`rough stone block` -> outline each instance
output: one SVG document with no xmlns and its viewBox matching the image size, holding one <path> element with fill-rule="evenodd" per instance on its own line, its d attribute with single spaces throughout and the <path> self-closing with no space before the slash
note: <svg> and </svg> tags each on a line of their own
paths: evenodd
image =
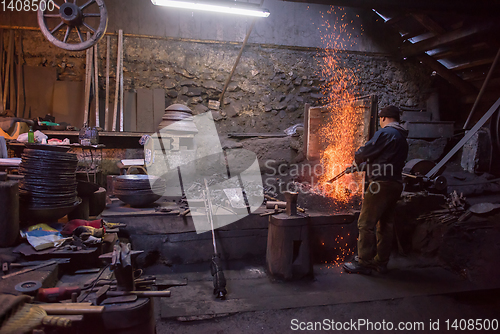
<svg viewBox="0 0 500 334">
<path fill-rule="evenodd" d="M 439 138 L 432 141 L 430 141 L 419 139 L 408 139 L 409 149 L 408 160 L 415 159 L 422 159 L 434 161 L 438 160 L 441 157 L 448 142 L 448 138 Z"/>
</svg>

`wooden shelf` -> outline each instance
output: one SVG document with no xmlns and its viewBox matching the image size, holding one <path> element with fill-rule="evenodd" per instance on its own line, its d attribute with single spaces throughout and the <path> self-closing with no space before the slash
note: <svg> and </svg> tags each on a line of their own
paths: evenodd
<svg viewBox="0 0 500 334">
<path fill-rule="evenodd" d="M 106 131 L 102 131 L 100 132 L 99 133 L 99 137 L 135 137 L 139 138 L 148 133 L 138 132 L 116 132 Z M 79 131 L 58 131 L 46 130 L 42 130 L 43 133 L 49 136 L 77 136 L 79 135 Z"/>
</svg>

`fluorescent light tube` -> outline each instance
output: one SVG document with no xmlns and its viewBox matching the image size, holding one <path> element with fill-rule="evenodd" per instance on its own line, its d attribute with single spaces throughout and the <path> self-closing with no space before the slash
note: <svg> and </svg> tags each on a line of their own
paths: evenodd
<svg viewBox="0 0 500 334">
<path fill-rule="evenodd" d="M 268 17 L 271 13 L 266 9 L 262 9 L 259 7 L 248 3 L 227 1 L 223 2 L 212 1 L 214 2 L 191 0 L 192 1 L 170 0 L 151 0 L 154 5 L 166 6 L 170 7 L 209 11 L 227 13 L 231 14 L 252 16 L 259 17 Z"/>
</svg>

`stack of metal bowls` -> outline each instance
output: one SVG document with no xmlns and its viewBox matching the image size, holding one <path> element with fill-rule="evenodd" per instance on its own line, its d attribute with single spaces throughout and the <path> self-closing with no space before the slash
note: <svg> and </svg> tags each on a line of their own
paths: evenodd
<svg viewBox="0 0 500 334">
<path fill-rule="evenodd" d="M 156 176 L 144 175 L 123 175 L 116 178 L 113 186 L 114 188 L 113 194 L 124 202 L 132 206 L 137 207 L 147 206 L 160 198 L 166 190 L 166 184 L 164 180 Z"/>
<path fill-rule="evenodd" d="M 19 173 L 25 177 L 19 181 L 19 188 L 21 212 L 22 220 L 34 221 L 55 220 L 62 217 L 72 210 L 79 202 L 77 195 L 76 168 L 78 161 L 76 154 L 67 153 L 62 151 L 32 148 L 26 148 L 23 152 L 22 159 L 19 169 Z"/>
<path fill-rule="evenodd" d="M 193 121 L 193 113 L 191 109 L 184 105 L 180 104 L 173 104 L 165 109 L 165 113 L 162 117 L 162 120 L 158 127 L 158 131 L 178 132 L 189 133 L 197 133 L 198 131 Z"/>
</svg>

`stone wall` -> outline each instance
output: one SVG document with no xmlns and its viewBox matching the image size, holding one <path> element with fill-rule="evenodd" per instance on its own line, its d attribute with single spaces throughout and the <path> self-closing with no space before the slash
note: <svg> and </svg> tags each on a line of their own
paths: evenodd
<svg viewBox="0 0 500 334">
<path fill-rule="evenodd" d="M 303 121 L 304 104 L 321 105 L 322 88 L 329 79 L 321 76 L 320 66 L 324 56 L 323 50 L 314 48 L 299 48 L 250 44 L 245 49 L 224 97 L 224 104 L 214 116 L 221 134 L 232 132 L 279 132 L 292 125 Z M 207 42 L 198 42 L 161 38 L 125 37 L 124 46 L 124 90 L 142 88 L 164 88 L 166 105 L 177 103 L 187 104 L 196 113 L 206 112 L 209 99 L 218 100 L 226 80 L 237 57 L 242 44 Z M 378 94 L 380 105 L 394 104 L 414 108 L 424 107 L 430 91 L 430 71 L 417 62 L 396 60 L 386 55 L 355 52 L 336 52 L 338 65 L 351 69 L 358 79 L 348 88 L 359 95 Z M 48 43 L 40 33 L 35 31 L 23 31 L 23 47 L 26 64 L 30 66 L 45 66 L 57 68 L 59 80 L 83 81 L 85 69 L 85 52 L 67 52 Z M 105 49 L 106 43 L 104 38 L 99 44 L 101 96 L 104 97 Z M 111 96 L 109 101 L 113 101 L 116 54 L 116 36 L 112 36 Z"/>
</svg>

